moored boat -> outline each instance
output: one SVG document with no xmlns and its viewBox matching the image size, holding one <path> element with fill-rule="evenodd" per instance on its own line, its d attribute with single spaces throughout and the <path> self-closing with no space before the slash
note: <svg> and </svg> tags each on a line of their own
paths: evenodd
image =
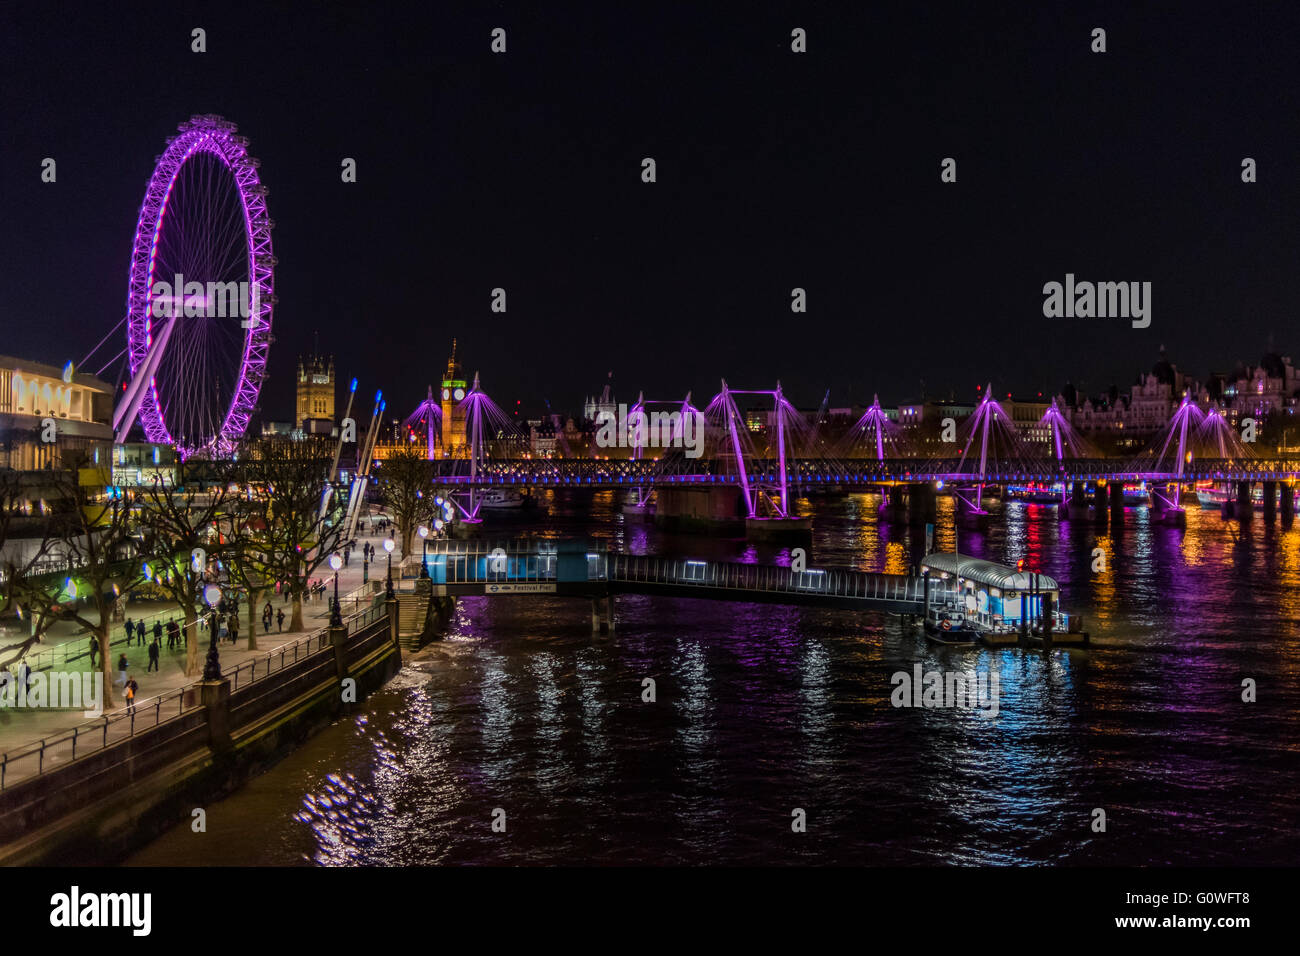
<svg viewBox="0 0 1300 956">
<path fill-rule="evenodd" d="M 518 491 L 514 489 L 491 488 L 483 492 L 479 500 L 480 508 L 488 510 L 511 510 L 520 509 L 526 506 L 528 499 Z"/>
<path fill-rule="evenodd" d="M 941 631 L 946 614 L 950 633 L 956 619 L 960 618 L 961 630 L 974 632 L 976 639 L 991 645 L 1015 643 L 1022 639 L 1044 639 L 1049 632 L 1055 644 L 1086 644 L 1090 638 L 1082 629 L 1082 617 L 1060 611 L 1060 585 L 1050 576 L 958 554 L 940 552 L 927 555 L 921 565 L 922 572 L 932 579 L 926 590 L 928 604 L 924 616 L 927 636 L 931 638 L 932 620 Z"/>
</svg>

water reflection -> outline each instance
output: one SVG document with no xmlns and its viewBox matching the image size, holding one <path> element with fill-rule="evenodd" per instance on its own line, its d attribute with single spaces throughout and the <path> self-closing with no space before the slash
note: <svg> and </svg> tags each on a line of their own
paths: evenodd
<svg viewBox="0 0 1300 956">
<path fill-rule="evenodd" d="M 592 639 L 588 606 L 555 598 L 460 601 L 449 636 L 346 719 L 209 812 L 238 836 L 210 851 L 224 863 L 947 863 L 1290 863 L 1300 855 L 1300 662 L 1300 532 L 1229 526 L 1214 512 L 1189 509 L 1185 530 L 1152 524 L 1145 509 L 1129 509 L 1118 523 L 1095 520 L 1089 511 L 1062 520 L 1052 508 L 993 500 L 988 527 L 953 529 L 951 500 L 940 499 L 936 546 L 1010 563 L 1020 558 L 1061 582 L 1067 611 L 1082 614 L 1097 643 L 1092 650 L 955 649 L 932 646 L 890 617 L 870 613 L 621 596 L 614 636 Z M 616 498 L 548 491 L 545 517 L 515 528 L 600 536 L 627 550 L 763 563 L 789 563 L 790 548 L 711 536 L 666 535 L 651 525 L 624 521 Z M 878 495 L 808 499 L 816 519 L 809 564 L 904 572 L 921 556 L 924 530 L 880 521 Z M 918 664 L 930 669 L 999 677 L 999 713 L 891 707 L 890 675 Z M 138 854 L 135 863 L 186 863 L 197 858 L 193 837 L 183 825 Z M 789 825 L 794 807 L 807 811 L 810 830 L 793 841 Z M 1092 833 L 1090 813 L 1108 807 L 1111 834 Z M 1260 700 L 1241 702 L 1242 677 L 1259 680 Z M 492 809 L 508 812 L 507 833 L 490 831 Z M 656 701 L 642 700 L 646 677 L 656 681 Z"/>
</svg>

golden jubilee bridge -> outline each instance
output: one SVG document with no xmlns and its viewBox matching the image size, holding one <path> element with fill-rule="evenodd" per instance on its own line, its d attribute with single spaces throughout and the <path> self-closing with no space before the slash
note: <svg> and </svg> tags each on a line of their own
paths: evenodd
<svg viewBox="0 0 1300 956">
<path fill-rule="evenodd" d="M 1086 481 L 1163 483 L 1213 481 L 1234 482 L 1297 481 L 1300 477 L 1300 457 L 1268 459 L 1194 459 L 1181 470 L 1140 468 L 1124 460 L 1104 458 L 1071 460 L 1044 467 L 1018 466 L 1011 462 L 982 472 L 960 458 L 919 460 L 809 459 L 789 458 L 783 463 L 787 485 L 860 487 L 939 481 L 952 485 L 1042 483 Z M 783 464 L 777 459 L 751 459 L 744 479 L 729 459 L 700 459 L 688 460 L 498 459 L 481 462 L 472 475 L 466 459 L 431 461 L 438 484 L 461 487 L 526 486 L 530 487 L 571 486 L 602 488 L 716 484 L 779 483 Z"/>
<path fill-rule="evenodd" d="M 853 425 L 835 436 L 826 435 L 820 414 L 811 422 L 787 402 L 779 382 L 774 390 L 731 388 L 724 379 L 720 393 L 701 412 L 691 405 L 691 399 L 651 402 L 640 396 L 628 414 L 598 422 L 590 455 L 573 455 L 567 447 L 558 457 L 533 457 L 525 436 L 510 433 L 477 382 L 467 402 L 465 457 L 427 462 L 438 485 L 447 487 L 468 519 L 477 517 L 483 490 L 512 487 L 627 489 L 633 508 L 644 508 L 652 490 L 658 494 L 658 513 L 685 512 L 701 517 L 735 516 L 779 523 L 796 521 L 791 504 L 800 493 L 875 488 L 884 492 L 887 506 L 924 518 L 933 513 L 936 493 L 952 494 L 959 512 L 981 516 L 986 492 L 1030 489 L 1038 502 L 1057 501 L 1063 514 L 1082 507 L 1122 509 L 1134 484 L 1158 513 L 1180 517 L 1180 494 L 1189 485 L 1217 484 L 1215 495 L 1248 509 L 1256 497 L 1253 486 L 1262 485 L 1265 511 L 1277 506 L 1280 488 L 1293 487 L 1300 478 L 1300 456 L 1263 456 L 1231 426 L 1224 409 L 1202 406 L 1185 396 L 1167 423 L 1132 456 L 1105 455 L 1075 430 L 1054 401 L 1038 422 L 1017 423 L 993 397 L 991 388 L 983 390 L 983 398 L 961 423 L 947 418 L 938 437 L 900 426 L 875 401 Z M 1284 518 L 1294 515 L 1294 492 L 1280 495 Z M 735 498 L 735 507 L 714 495 L 711 500 L 700 496 L 722 491 Z"/>
</svg>

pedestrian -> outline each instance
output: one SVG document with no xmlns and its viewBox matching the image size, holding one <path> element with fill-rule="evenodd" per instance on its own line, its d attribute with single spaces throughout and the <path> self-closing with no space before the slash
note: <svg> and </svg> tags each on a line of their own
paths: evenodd
<svg viewBox="0 0 1300 956">
<path fill-rule="evenodd" d="M 124 685 L 127 708 L 128 712 L 134 712 L 136 694 L 138 690 L 138 685 L 133 678 L 127 677 Z"/>
<path fill-rule="evenodd" d="M 229 634 L 232 645 L 236 644 L 238 639 L 239 623 L 237 615 L 232 615 L 229 624 Z"/>
<path fill-rule="evenodd" d="M 152 630 L 153 637 L 155 643 L 160 643 L 163 632 L 163 626 L 160 620 L 155 620 Z"/>
<path fill-rule="evenodd" d="M 168 642 L 168 650 L 174 649 L 178 636 L 178 629 L 174 619 L 169 618 L 166 627 Z"/>
<path fill-rule="evenodd" d="M 219 618 L 218 631 L 218 643 L 221 643 L 225 641 L 228 635 L 228 631 L 224 617 Z"/>
<path fill-rule="evenodd" d="M 127 657 L 124 653 L 120 655 L 118 663 L 119 677 L 117 683 L 125 687 L 127 679 L 127 675 L 128 661 Z"/>
<path fill-rule="evenodd" d="M 96 669 L 96 659 L 99 647 L 98 646 L 98 638 L 92 635 L 89 640 L 90 666 L 90 670 L 93 671 Z"/>
<path fill-rule="evenodd" d="M 136 631 L 140 646 L 144 646 L 146 642 L 146 626 L 144 620 L 142 619 L 136 622 Z"/>
<path fill-rule="evenodd" d="M 130 617 L 126 617 L 124 625 L 127 646 L 130 646 L 134 635 L 134 625 L 132 620 Z"/>
<path fill-rule="evenodd" d="M 343 554 L 343 563 L 344 567 L 347 567 L 349 563 L 350 553 L 350 548 L 345 548 Z"/>
<path fill-rule="evenodd" d="M 156 638 L 148 647 L 148 655 L 149 661 L 147 671 L 154 671 L 159 670 L 159 661 L 160 643 Z"/>
<path fill-rule="evenodd" d="M 277 633 L 282 632 L 285 615 L 283 609 L 281 608 L 276 615 L 277 627 Z"/>
<path fill-rule="evenodd" d="M 19 681 L 23 688 L 25 694 L 30 690 L 31 670 L 25 659 L 21 664 L 19 669 L 18 676 Z"/>
</svg>

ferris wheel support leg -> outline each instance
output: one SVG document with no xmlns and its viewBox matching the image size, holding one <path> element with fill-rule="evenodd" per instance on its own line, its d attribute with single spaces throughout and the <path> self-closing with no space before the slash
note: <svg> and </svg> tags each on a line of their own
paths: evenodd
<svg viewBox="0 0 1300 956">
<path fill-rule="evenodd" d="M 114 419 L 115 442 L 119 444 L 124 442 L 136 418 L 150 383 L 154 376 L 175 324 L 174 318 L 163 328 L 147 354 L 146 358 L 133 378 L 115 412 Z"/>
</svg>

